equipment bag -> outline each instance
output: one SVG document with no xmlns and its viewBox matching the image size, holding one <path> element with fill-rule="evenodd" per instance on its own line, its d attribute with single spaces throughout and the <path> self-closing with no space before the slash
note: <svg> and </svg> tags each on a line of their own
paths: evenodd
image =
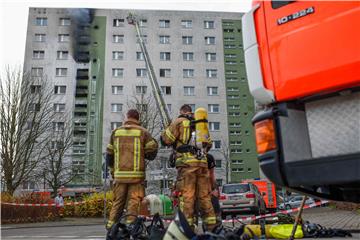
<svg viewBox="0 0 360 240">
<path fill-rule="evenodd" d="M 151 224 L 147 227 L 147 231 L 149 235 L 149 240 L 154 240 L 163 239 L 164 236 L 166 231 L 163 221 L 158 213 L 156 213 L 153 217 Z"/>
<path fill-rule="evenodd" d="M 274 225 L 270 227 L 269 232 L 272 237 L 276 239 L 285 239 L 289 238 L 292 232 L 293 226 L 292 224 L 282 224 L 280 225 Z M 298 226 L 297 227 L 294 238 L 303 238 L 304 236 L 303 231 L 301 226 L 302 225 Z"/>
</svg>

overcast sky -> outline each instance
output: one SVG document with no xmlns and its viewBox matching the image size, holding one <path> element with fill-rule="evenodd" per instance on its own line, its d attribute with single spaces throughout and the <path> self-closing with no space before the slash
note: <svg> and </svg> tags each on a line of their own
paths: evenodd
<svg viewBox="0 0 360 240">
<path fill-rule="evenodd" d="M 236 12 L 245 12 L 251 9 L 251 0 L 182 0 L 184 1 L 176 0 L 61 0 L 63 1 L 55 0 L 0 0 L 0 66 L 1 70 L 7 65 L 13 66 L 23 64 L 25 45 L 25 40 L 27 27 L 28 11 L 29 7 L 61 7 L 65 8 L 69 7 L 78 8 L 99 8 L 130 9 L 150 9 L 173 10 L 213 11 Z"/>
</svg>

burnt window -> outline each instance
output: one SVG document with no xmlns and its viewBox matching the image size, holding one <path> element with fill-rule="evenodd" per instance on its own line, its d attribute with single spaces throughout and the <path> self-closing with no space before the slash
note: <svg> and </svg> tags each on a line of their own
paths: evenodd
<svg viewBox="0 0 360 240">
<path fill-rule="evenodd" d="M 291 3 L 296 2 L 294 0 L 286 1 L 272 0 L 271 3 L 273 9 L 277 9 L 287 5 Z"/>
</svg>

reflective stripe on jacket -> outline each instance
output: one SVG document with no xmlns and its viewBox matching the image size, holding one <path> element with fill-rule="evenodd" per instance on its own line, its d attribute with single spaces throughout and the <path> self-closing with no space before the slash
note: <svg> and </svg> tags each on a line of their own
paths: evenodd
<svg viewBox="0 0 360 240">
<path fill-rule="evenodd" d="M 172 145 L 176 144 L 176 149 L 181 146 L 189 143 L 191 136 L 192 131 L 190 125 L 190 120 L 184 117 L 179 117 L 171 123 L 170 126 L 165 129 L 161 136 L 164 143 L 168 145 Z M 185 165 L 198 166 L 202 166 L 207 167 L 207 161 L 206 157 L 200 160 L 196 158 L 192 152 L 182 153 L 176 152 L 176 167 L 187 166 Z"/>
<path fill-rule="evenodd" d="M 125 122 L 123 126 L 114 130 L 111 135 L 110 142 L 107 147 L 107 153 L 114 155 L 114 165 L 109 167 L 112 168 L 114 177 L 118 182 L 129 183 L 135 183 L 143 181 L 145 178 L 145 164 L 144 157 L 146 153 L 152 153 L 156 155 L 158 148 L 157 142 L 153 139 L 148 131 L 144 128 L 140 126 L 138 120 L 130 119 Z"/>
</svg>

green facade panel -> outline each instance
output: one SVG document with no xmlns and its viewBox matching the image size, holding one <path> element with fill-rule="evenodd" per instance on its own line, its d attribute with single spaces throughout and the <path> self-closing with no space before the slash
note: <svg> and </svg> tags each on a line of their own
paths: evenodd
<svg viewBox="0 0 360 240">
<path fill-rule="evenodd" d="M 229 20 L 223 19 L 222 23 L 224 50 L 224 63 L 226 87 L 226 94 L 228 118 L 229 139 L 228 140 L 230 152 L 231 167 L 231 182 L 239 182 L 244 179 L 251 179 L 259 177 L 259 167 L 257 157 L 254 132 L 251 120 L 254 115 L 255 109 L 254 101 L 249 91 L 245 68 L 242 39 L 241 24 L 241 20 Z"/>
</svg>

